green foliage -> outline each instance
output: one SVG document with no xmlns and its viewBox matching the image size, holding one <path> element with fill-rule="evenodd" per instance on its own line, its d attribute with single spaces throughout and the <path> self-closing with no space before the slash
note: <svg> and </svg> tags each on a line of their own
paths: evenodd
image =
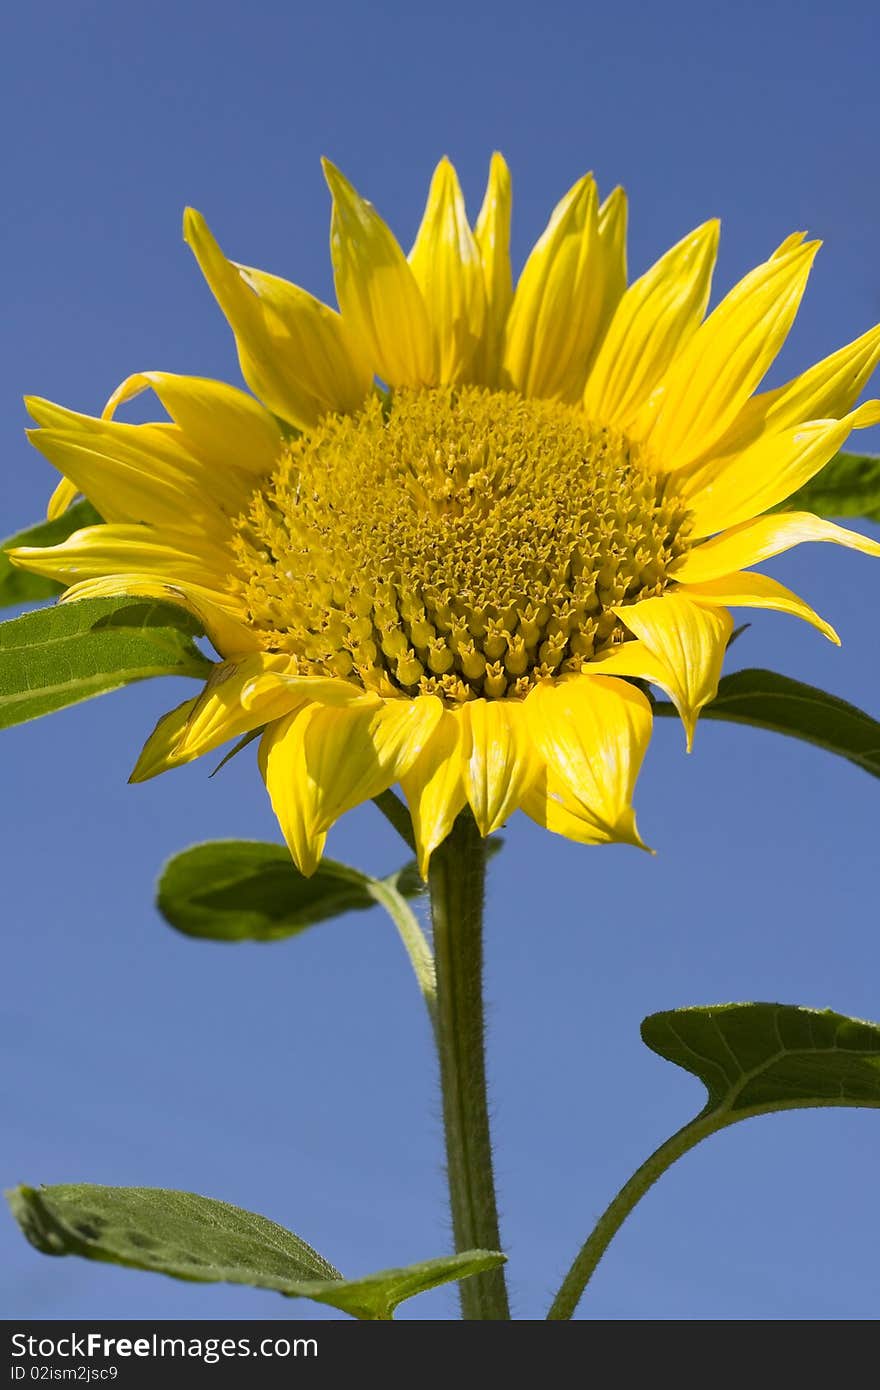
<svg viewBox="0 0 880 1390">
<path fill-rule="evenodd" d="M 197 649 L 192 640 L 201 629 L 183 609 L 171 604 L 121 597 L 62 604 L 29 613 L 0 625 L 0 728 L 13 726 L 147 677 L 179 675 L 205 679 L 212 665 Z"/>
<path fill-rule="evenodd" d="M 119 1188 L 75 1183 L 35 1189 L 24 1185 L 7 1194 L 14 1215 L 29 1242 L 43 1254 L 72 1255 L 158 1273 L 193 1282 L 224 1282 L 270 1289 L 289 1297 L 305 1297 L 332 1306 L 359 1319 L 388 1320 L 400 1302 L 443 1283 L 468 1277 L 503 1263 L 504 1256 L 496 1252 L 473 1251 L 376 1273 L 350 1282 L 296 1235 L 263 1217 L 228 1204 L 189 1193 L 147 1188 Z"/>
<path fill-rule="evenodd" d="M 842 699 L 777 673 L 759 669 L 745 669 L 721 679 L 716 697 L 703 711 L 700 718 L 746 724 L 788 735 L 808 742 L 847 759 L 875 776 L 880 776 L 880 722 Z M 678 717 L 673 704 L 659 700 L 654 707 L 655 716 Z"/>
<path fill-rule="evenodd" d="M 706 1112 L 723 1112 L 725 1123 L 745 1115 L 785 1109 L 824 1106 L 880 1107 L 880 1026 L 835 1013 L 773 1003 L 747 1003 L 688 1008 L 654 1014 L 643 1020 L 642 1038 L 652 1050 L 700 1078 L 709 1092 Z"/>
<path fill-rule="evenodd" d="M 187 1281 L 241 1283 L 288 1292 L 293 1280 L 341 1278 L 337 1270 L 295 1235 L 267 1219 L 228 1204 L 189 1193 L 147 1188 L 118 1188 L 87 1184 L 67 1184 L 37 1189 L 24 1186 L 7 1193 L 13 1213 L 28 1241 L 45 1255 L 75 1255 L 140 1269 L 155 1270 Z"/>
<path fill-rule="evenodd" d="M 788 512 L 804 510 L 828 517 L 851 518 L 859 517 L 873 521 L 880 521 L 880 457 L 839 453 L 813 478 L 775 510 Z"/>
<path fill-rule="evenodd" d="M 291 936 L 317 923 L 350 911 L 366 910 L 376 905 L 372 877 L 325 857 L 312 877 L 306 878 L 296 868 L 285 846 L 268 843 L 232 840 L 203 843 L 175 855 L 163 868 L 158 887 L 157 905 L 168 923 L 188 936 L 223 941 L 272 941 Z M 389 880 L 399 893 L 410 898 L 422 892 L 424 887 L 414 865 L 408 865 Z"/>
<path fill-rule="evenodd" d="M 403 1267 L 380 1271 L 357 1280 L 301 1282 L 291 1294 L 327 1304 L 362 1320 L 390 1320 L 401 1302 L 442 1284 L 470 1277 L 503 1264 L 505 1257 L 498 1252 L 469 1251 Z"/>
<path fill-rule="evenodd" d="M 75 504 L 55 520 L 38 523 L 2 542 L 0 546 L 0 607 L 43 601 L 60 593 L 65 586 L 47 577 L 31 573 L 12 565 L 6 553 L 9 549 L 20 546 L 47 547 L 60 544 L 78 529 L 99 524 L 102 519 L 90 503 L 84 500 Z"/>
<path fill-rule="evenodd" d="M 641 1165 L 606 1208 L 573 1262 L 548 1312 L 548 1320 L 569 1320 L 611 1240 L 642 1197 L 669 1167 L 704 1139 L 743 1119 L 785 1110 L 834 1106 L 880 1108 L 880 1026 L 835 1013 L 776 1003 L 742 1003 L 678 1009 L 649 1015 L 642 1024 L 642 1038 L 650 1049 L 703 1081 L 709 1095 L 702 1111 L 667 1140 Z"/>
</svg>

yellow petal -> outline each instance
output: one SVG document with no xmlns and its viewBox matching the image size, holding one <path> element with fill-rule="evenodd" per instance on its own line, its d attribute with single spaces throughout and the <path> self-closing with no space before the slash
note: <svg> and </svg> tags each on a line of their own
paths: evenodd
<svg viewBox="0 0 880 1390">
<path fill-rule="evenodd" d="M 60 544 L 47 547 L 14 547 L 7 552 L 12 563 L 67 584 L 117 573 L 149 573 L 169 584 L 184 581 L 216 591 L 217 600 L 232 605 L 233 601 L 225 587 L 231 564 L 231 554 L 207 540 L 199 540 L 182 535 L 171 541 L 169 533 L 161 533 L 148 526 L 108 524 L 83 528 L 73 533 Z"/>
<path fill-rule="evenodd" d="M 261 649 L 260 637 L 232 612 L 220 606 L 215 593 L 190 584 L 163 582 L 148 574 L 131 573 L 108 576 L 82 581 L 69 588 L 62 596 L 61 602 L 73 602 L 85 599 L 113 597 L 123 595 L 156 599 L 181 606 L 197 618 L 218 653 L 224 657 L 231 658 Z"/>
<path fill-rule="evenodd" d="M 632 805 L 635 781 L 651 736 L 652 718 L 649 700 L 631 684 L 607 677 L 587 674 L 537 685 L 525 702 L 532 739 L 546 765 L 547 777 L 536 784 L 523 809 L 550 829 L 587 843 L 625 842 L 641 846 Z"/>
<path fill-rule="evenodd" d="M 431 328 L 425 303 L 414 275 L 395 237 L 370 203 L 361 197 L 335 166 L 324 159 L 324 172 L 332 195 L 331 248 L 337 296 L 344 322 L 361 350 L 384 382 L 391 386 L 416 386 L 436 384 L 436 375 Z"/>
<path fill-rule="evenodd" d="M 539 769 L 526 717 L 524 702 L 518 701 L 477 699 L 464 705 L 460 716 L 464 723 L 462 750 L 463 776 L 465 792 L 482 835 L 487 835 L 499 827 L 520 804 L 525 791 Z"/>
<path fill-rule="evenodd" d="M 60 517 L 78 497 L 80 491 L 73 482 L 66 478 L 62 478 L 51 495 L 47 508 L 47 520 L 51 521 Z"/>
<path fill-rule="evenodd" d="M 372 387 L 373 372 L 366 356 L 353 339 L 338 313 L 301 288 L 284 279 L 252 267 L 236 263 L 238 274 L 263 306 L 273 348 L 285 366 L 290 363 L 290 373 L 315 400 L 318 414 L 356 411 Z"/>
<path fill-rule="evenodd" d="M 420 696 L 413 699 L 393 699 L 382 702 L 378 708 L 355 705 L 344 707 L 326 706 L 317 710 L 310 722 L 305 738 L 306 767 L 313 788 L 313 822 L 318 830 L 326 830 L 345 812 L 385 790 L 407 773 L 427 742 L 442 713 L 442 703 L 434 696 Z"/>
<path fill-rule="evenodd" d="M 581 179 L 556 206 L 547 227 L 528 258 L 517 285 L 506 326 L 503 359 L 503 378 L 524 395 L 576 402 L 583 389 L 589 355 L 594 346 L 604 302 L 602 254 L 598 234 L 597 191 L 590 174 Z"/>
<path fill-rule="evenodd" d="M 245 707 L 263 713 L 273 709 L 277 701 L 293 698 L 306 698 L 309 703 L 345 707 L 356 704 L 362 707 L 379 708 L 382 698 L 344 679 L 297 674 L 293 671 L 274 669 L 257 674 L 243 689 L 242 700 Z M 276 717 L 270 714 L 264 717 Z"/>
<path fill-rule="evenodd" d="M 691 512 L 692 536 L 696 538 L 707 536 L 755 517 L 789 497 L 820 470 L 843 445 L 853 429 L 866 428 L 880 421 L 880 402 L 868 402 L 840 420 L 822 420 L 810 421 L 779 433 L 761 435 L 756 442 L 739 454 L 706 462 L 693 472 L 680 475 L 674 484 Z"/>
<path fill-rule="evenodd" d="M 587 380 L 583 408 L 592 419 L 624 428 L 631 422 L 673 360 L 699 326 L 707 304 L 717 252 L 719 221 L 712 220 L 697 228 L 665 254 L 648 272 L 633 283 L 623 295 Z"/>
<path fill-rule="evenodd" d="M 214 668 L 202 693 L 163 716 L 143 748 L 129 780 L 133 782 L 145 781 L 171 768 L 183 765 L 217 748 L 224 743 L 252 731 L 267 720 L 244 708 L 241 701 L 242 690 L 259 672 L 287 662 L 290 658 L 259 653 L 239 660 L 222 662 Z M 276 708 L 275 719 L 303 701 L 293 696 L 288 698 L 286 707 Z"/>
<path fill-rule="evenodd" d="M 187 448 L 180 430 L 172 424 L 129 425 L 79 414 L 36 398 L 27 398 L 28 409 L 42 428 L 26 432 L 30 441 L 68 478 L 75 489 L 85 494 L 107 522 L 147 522 L 177 530 L 228 536 L 228 517 L 246 509 L 253 485 L 243 472 L 221 470 L 198 458 Z"/>
<path fill-rule="evenodd" d="M 727 432 L 712 451 L 713 458 L 739 453 L 764 433 L 776 433 L 805 421 L 829 418 L 839 418 L 852 408 L 880 360 L 880 324 L 782 386 L 750 398 Z"/>
<path fill-rule="evenodd" d="M 421 752 L 407 773 L 400 778 L 401 786 L 409 806 L 415 838 L 419 870 L 423 878 L 427 878 L 430 857 L 434 849 L 445 840 L 466 800 L 462 776 L 462 761 L 461 750 L 463 723 L 461 711 L 445 710 Z"/>
<path fill-rule="evenodd" d="M 748 607 L 778 611 L 800 618 L 814 626 L 836 645 L 840 646 L 840 640 L 833 627 L 824 620 L 802 599 L 773 578 L 759 573 L 738 572 L 683 588 L 681 592 L 697 603 L 723 607 Z"/>
<path fill-rule="evenodd" d="M 682 583 L 700 585 L 738 570 L 750 567 L 804 542 L 832 542 L 875 556 L 880 556 L 880 543 L 806 512 L 792 512 L 759 517 L 739 525 L 689 550 L 672 568 L 673 578 Z"/>
<path fill-rule="evenodd" d="M 692 744 L 695 725 L 700 711 L 716 694 L 726 647 L 733 628 L 732 618 L 726 610 L 702 607 L 681 594 L 668 594 L 613 608 L 615 612 L 651 655 L 665 668 L 666 680 L 662 683 L 679 712 L 686 730 L 688 750 Z"/>
<path fill-rule="evenodd" d="M 325 413 L 352 411 L 361 404 L 371 384 L 371 372 L 353 348 L 339 314 L 303 290 L 279 278 L 227 260 L 200 213 L 187 208 L 184 218 L 184 235 L 235 336 L 242 373 L 249 386 L 270 409 L 299 428 L 310 429 Z"/>
<path fill-rule="evenodd" d="M 431 324 L 438 381 L 442 384 L 456 384 L 467 377 L 483 332 L 485 316 L 485 295 L 480 254 L 469 225 L 457 175 L 450 161 L 444 156 L 434 173 L 423 218 L 408 260 L 425 302 Z"/>
<path fill-rule="evenodd" d="M 788 235 L 776 249 L 772 254 L 771 259 L 778 259 L 784 256 L 803 245 L 807 234 L 803 231 L 797 231 Z"/>
<path fill-rule="evenodd" d="M 475 227 L 474 235 L 482 263 L 485 297 L 485 321 L 482 338 L 473 365 L 473 375 L 476 380 L 490 386 L 498 386 L 502 343 L 508 313 L 513 296 L 512 273 L 510 256 L 511 180 L 507 165 L 500 153 L 495 152 L 492 157 L 485 196 Z"/>
<path fill-rule="evenodd" d="M 129 777 L 129 782 L 138 783 L 146 781 L 178 765 L 173 754 L 191 715 L 202 697 L 198 696 L 185 701 L 162 716 L 145 744 Z"/>
<path fill-rule="evenodd" d="M 309 705 L 269 725 L 260 742 L 259 764 L 273 809 L 293 859 L 302 874 L 311 877 L 320 862 L 326 840 L 326 831 L 319 832 L 314 825 L 314 786 L 307 772 L 304 739 L 312 720 L 320 710 L 319 706 Z"/>
<path fill-rule="evenodd" d="M 171 418 L 178 426 L 187 445 L 197 454 L 219 467 L 259 475 L 269 474 L 277 463 L 284 441 L 274 417 L 251 396 L 223 382 L 162 372 L 138 372 L 125 379 L 109 398 L 102 417 L 111 420 L 119 406 L 151 388 Z"/>
<path fill-rule="evenodd" d="M 709 449 L 725 433 L 766 372 L 782 346 L 796 314 L 819 243 L 808 243 L 761 265 L 740 281 L 689 339 L 639 415 L 635 428 L 640 437 L 647 438 L 659 466 L 668 469 L 683 467 Z"/>
<path fill-rule="evenodd" d="M 628 204 L 625 190 L 618 185 L 599 207 L 598 216 L 598 235 L 603 271 L 603 301 L 598 330 L 598 338 L 602 337 L 616 310 L 627 284 L 627 236 Z"/>
<path fill-rule="evenodd" d="M 671 685 L 671 676 L 664 662 L 650 651 L 643 642 L 636 639 L 617 644 L 585 662 L 582 668 L 583 674 L 600 674 L 609 676 L 639 679 L 656 685 L 668 693 Z"/>
</svg>

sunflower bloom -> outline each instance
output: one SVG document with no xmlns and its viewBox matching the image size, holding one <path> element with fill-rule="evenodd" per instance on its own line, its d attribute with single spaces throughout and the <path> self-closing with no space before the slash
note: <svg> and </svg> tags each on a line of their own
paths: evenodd
<svg viewBox="0 0 880 1390">
<path fill-rule="evenodd" d="M 170 599 L 196 614 L 220 657 L 202 693 L 162 718 L 132 773 L 141 781 L 259 729 L 261 773 L 291 853 L 304 874 L 315 871 L 330 826 L 349 809 L 399 783 L 410 807 L 422 871 L 466 803 L 486 836 L 519 807 L 546 828 L 583 843 L 640 842 L 631 802 L 652 728 L 651 703 L 635 680 L 660 686 L 678 707 L 690 746 L 699 710 L 714 697 L 736 607 L 767 608 L 801 617 L 837 643 L 835 631 L 800 598 L 753 566 L 803 541 L 831 541 L 878 556 L 879 544 L 810 514 L 777 510 L 860 429 L 880 421 L 880 402 L 853 407 L 880 355 L 878 327 L 781 387 L 755 394 L 791 328 L 818 245 L 794 234 L 706 314 L 719 232 L 715 220 L 696 228 L 628 286 L 623 190 L 601 202 L 592 176 L 579 180 L 556 207 L 514 287 L 509 256 L 510 178 L 503 159 L 493 156 L 483 207 L 471 228 L 454 168 L 445 158 L 435 170 L 423 219 L 408 257 L 382 218 L 332 164 L 324 166 L 333 201 L 330 241 L 339 311 L 285 280 L 227 259 L 198 213 L 185 213 L 185 236 L 232 330 L 249 394 L 220 382 L 153 371 L 132 375 L 113 393 L 100 420 L 34 399 L 32 440 L 62 475 L 49 515 L 84 493 L 105 520 L 50 548 L 12 551 L 14 562 L 68 584 L 65 600 L 124 594 Z M 151 388 L 169 419 L 133 426 L 114 418 L 121 404 Z"/>
</svg>

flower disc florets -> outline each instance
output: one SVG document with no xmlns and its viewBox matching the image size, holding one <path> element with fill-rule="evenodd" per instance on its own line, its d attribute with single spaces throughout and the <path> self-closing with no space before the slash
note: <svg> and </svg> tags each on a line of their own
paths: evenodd
<svg viewBox="0 0 880 1390">
<path fill-rule="evenodd" d="M 686 511 L 623 434 L 596 426 L 568 406 L 468 387 L 396 392 L 391 406 L 376 396 L 355 416 L 334 416 L 286 449 L 276 471 L 237 526 L 236 548 L 250 624 L 265 635 L 266 648 L 295 654 L 302 672 L 351 678 L 380 693 L 435 693 L 454 701 L 522 696 L 539 679 L 572 669 L 624 636 L 611 606 L 635 602 L 663 591 L 669 566 L 684 550 Z"/>
</svg>

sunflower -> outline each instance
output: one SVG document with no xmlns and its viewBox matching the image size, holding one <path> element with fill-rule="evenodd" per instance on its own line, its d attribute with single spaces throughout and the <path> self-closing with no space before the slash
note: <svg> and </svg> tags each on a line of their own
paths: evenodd
<svg viewBox="0 0 880 1390">
<path fill-rule="evenodd" d="M 507 165 L 495 154 L 482 207 L 472 230 L 453 165 L 440 160 L 413 248 L 407 257 L 383 219 L 331 163 L 324 166 L 332 197 L 331 250 L 339 312 L 284 279 L 226 259 L 199 213 L 187 210 L 183 232 L 234 334 L 247 393 L 215 381 L 149 370 L 125 379 L 98 420 L 34 398 L 32 441 L 64 476 L 49 509 L 54 517 L 82 492 L 105 520 L 50 548 L 14 550 L 14 562 L 68 584 L 65 600 L 124 594 L 170 599 L 196 614 L 220 657 L 203 691 L 162 718 L 132 774 L 140 781 L 261 729 L 261 773 L 291 853 L 304 874 L 315 871 L 330 827 L 345 811 L 399 783 L 410 808 L 422 871 L 466 804 L 486 836 L 519 807 L 546 828 L 583 843 L 640 842 L 631 797 L 653 724 L 644 682 L 663 689 L 679 709 L 690 745 L 699 711 L 714 696 L 733 623 L 730 608 L 765 608 L 800 616 L 836 643 L 837 635 L 802 599 L 751 567 L 803 541 L 832 541 L 878 556 L 880 545 L 808 513 L 777 509 L 860 428 L 880 421 L 880 403 L 852 407 L 880 355 L 878 327 L 783 386 L 754 394 L 791 328 L 818 245 L 795 233 L 706 314 L 719 231 L 716 220 L 700 225 L 627 286 L 625 193 L 619 187 L 601 204 L 593 176 L 582 177 L 557 205 L 513 288 L 509 248 L 511 196 Z M 150 388 L 170 419 L 140 426 L 116 421 L 117 407 Z"/>
</svg>

